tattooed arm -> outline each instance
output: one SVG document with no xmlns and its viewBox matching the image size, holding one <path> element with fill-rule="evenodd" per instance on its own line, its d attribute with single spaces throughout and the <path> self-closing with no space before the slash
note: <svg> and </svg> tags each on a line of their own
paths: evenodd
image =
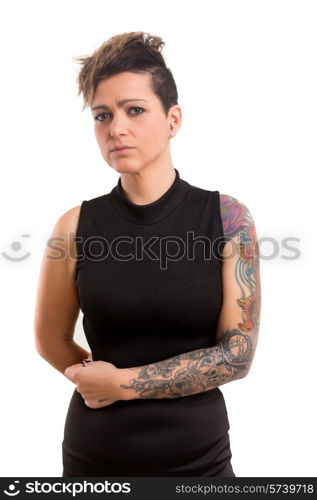
<svg viewBox="0 0 317 500">
<path fill-rule="evenodd" d="M 210 390 L 228 382 L 243 378 L 248 374 L 256 349 L 260 319 L 260 268 L 258 244 L 254 222 L 251 214 L 246 206 L 233 197 L 222 194 L 220 200 L 222 223 L 226 242 L 222 252 L 222 267 L 223 301 L 216 332 L 217 343 L 214 347 L 200 349 L 180 354 L 165 360 L 138 367 L 118 370 L 117 382 L 120 387 L 120 399 L 161 398 L 177 398 Z"/>
</svg>

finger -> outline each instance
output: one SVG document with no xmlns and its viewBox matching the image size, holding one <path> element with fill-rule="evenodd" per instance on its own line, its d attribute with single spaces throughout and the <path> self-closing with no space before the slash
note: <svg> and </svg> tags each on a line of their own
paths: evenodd
<svg viewBox="0 0 317 500">
<path fill-rule="evenodd" d="M 76 373 L 79 368 L 83 368 L 83 366 L 79 363 L 77 364 L 71 365 L 64 370 L 64 374 L 69 380 L 74 381 L 74 377 Z"/>
<path fill-rule="evenodd" d="M 73 379 L 73 371 L 72 367 L 67 367 L 64 371 L 64 375 L 70 380 L 72 381 Z"/>
<path fill-rule="evenodd" d="M 106 406 L 105 404 L 101 404 L 94 400 L 84 399 L 86 406 L 87 406 L 92 409 L 98 409 L 104 407 L 102 406 Z"/>
</svg>

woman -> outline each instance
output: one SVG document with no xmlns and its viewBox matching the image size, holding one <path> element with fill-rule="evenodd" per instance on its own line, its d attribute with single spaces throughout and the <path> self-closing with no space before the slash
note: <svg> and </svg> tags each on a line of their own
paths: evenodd
<svg viewBox="0 0 317 500">
<path fill-rule="evenodd" d="M 117 185 L 108 193 L 87 201 L 69 210 L 59 218 L 52 233 L 52 238 L 58 237 L 59 255 L 51 254 L 47 248 L 43 260 L 38 289 L 35 324 L 36 344 L 39 354 L 76 385 L 68 408 L 62 446 L 64 476 L 235 476 L 231 464 L 228 416 L 220 385 L 245 377 L 249 372 L 257 342 L 260 312 L 260 285 L 258 249 L 253 219 L 246 206 L 233 197 L 193 186 L 181 178 L 171 159 L 169 141 L 180 129 L 182 115 L 174 79 L 161 54 L 162 39 L 142 32 L 131 32 L 112 37 L 90 56 L 81 58 L 82 67 L 78 77 L 79 91 L 84 97 L 84 107 L 90 105 L 98 144 L 105 162 L 120 174 Z M 83 312 L 83 327 L 91 352 L 85 350 L 73 341 L 73 335 L 80 308 Z"/>
</svg>

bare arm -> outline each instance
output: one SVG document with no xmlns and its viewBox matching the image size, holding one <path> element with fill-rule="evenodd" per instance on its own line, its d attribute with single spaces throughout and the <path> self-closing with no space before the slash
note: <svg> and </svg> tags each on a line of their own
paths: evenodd
<svg viewBox="0 0 317 500">
<path fill-rule="evenodd" d="M 121 399 L 155 398 L 177 398 L 210 390 L 229 382 L 243 378 L 248 374 L 256 349 L 260 319 L 260 266 L 258 246 L 254 221 L 247 207 L 234 198 L 227 195 L 221 195 L 221 213 L 226 243 L 223 250 L 222 280 L 223 284 L 223 303 L 217 327 L 217 343 L 214 347 L 200 349 L 180 354 L 168 359 L 144 366 L 118 370 L 116 382 L 120 388 Z"/>
<path fill-rule="evenodd" d="M 74 279 L 76 260 L 75 261 L 76 251 L 74 238 L 78 221 L 80 206 L 71 209 L 58 219 L 53 230 L 44 254 L 39 276 L 34 323 L 35 343 L 38 353 L 55 368 L 63 374 L 66 367 L 78 363 L 83 359 L 89 357 L 90 353 L 74 342 L 73 335 L 80 309 L 78 297 Z"/>
</svg>

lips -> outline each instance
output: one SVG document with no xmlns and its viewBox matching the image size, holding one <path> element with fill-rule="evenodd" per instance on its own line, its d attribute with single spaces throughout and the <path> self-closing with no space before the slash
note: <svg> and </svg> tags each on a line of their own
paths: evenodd
<svg viewBox="0 0 317 500">
<path fill-rule="evenodd" d="M 132 147 L 126 146 L 119 146 L 121 147 L 113 148 L 111 151 L 111 152 L 118 151 L 126 149 L 132 149 Z"/>
<path fill-rule="evenodd" d="M 116 149 L 111 152 L 114 155 L 119 157 L 120 156 L 127 156 L 132 149 L 135 149 L 133 148 L 128 147 L 126 148 Z"/>
</svg>

